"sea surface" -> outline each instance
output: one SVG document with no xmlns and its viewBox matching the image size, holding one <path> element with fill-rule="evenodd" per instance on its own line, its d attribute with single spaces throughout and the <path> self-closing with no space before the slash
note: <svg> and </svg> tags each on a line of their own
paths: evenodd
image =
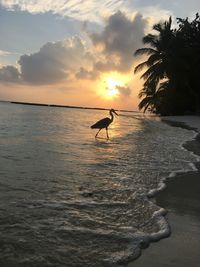
<svg viewBox="0 0 200 267">
<path fill-rule="evenodd" d="M 169 235 L 169 227 L 163 216 L 165 212 L 162 208 L 157 206 L 153 197 L 156 192 L 164 187 L 164 181 L 168 176 L 172 177 L 178 172 L 195 171 L 194 163 L 199 159 L 192 153 L 183 148 L 182 144 L 192 139 L 196 136 L 194 131 L 170 126 L 162 122 L 158 118 L 149 116 L 145 117 L 138 113 L 120 113 L 114 120 L 109 130 L 110 140 L 105 140 L 106 134 L 103 129 L 99 135 L 101 139 L 95 139 L 96 130 L 91 130 L 90 126 L 98 120 L 107 116 L 107 111 L 72 109 L 50 107 L 18 105 L 6 103 L 0 103 L 0 267 L 7 267 L 69 267 L 105 267 L 124 266 L 139 255 L 141 248 L 145 246 L 150 242 Z"/>
</svg>

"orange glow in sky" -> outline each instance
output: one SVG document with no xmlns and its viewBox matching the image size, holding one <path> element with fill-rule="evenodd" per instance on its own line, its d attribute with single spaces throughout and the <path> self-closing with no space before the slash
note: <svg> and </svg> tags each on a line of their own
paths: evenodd
<svg viewBox="0 0 200 267">
<path fill-rule="evenodd" d="M 120 93 L 118 87 L 120 87 L 127 86 L 127 85 L 130 80 L 130 75 L 124 75 L 117 72 L 113 72 L 109 73 L 103 74 L 98 83 L 98 95 L 102 96 L 100 97 L 106 100 L 112 100 L 119 97 L 120 95 Z"/>
<path fill-rule="evenodd" d="M 7 28 L 2 34 L 5 43 L 0 44 L 0 100 L 66 105 L 125 109 L 136 110 L 138 105 L 138 91 L 141 87 L 138 76 L 133 74 L 132 71 L 137 61 L 133 56 L 134 51 L 140 47 L 142 38 L 146 26 L 146 19 L 140 15 L 129 16 L 129 13 L 121 11 L 117 8 L 111 12 L 108 12 L 105 19 L 103 10 L 97 21 L 91 21 L 84 25 L 84 27 L 79 27 L 75 18 L 69 21 L 65 17 L 48 13 L 48 25 L 41 24 L 42 30 L 39 26 L 38 17 L 35 13 L 35 9 L 30 11 L 24 19 L 22 32 L 27 33 L 21 35 L 21 23 L 18 30 L 20 38 L 16 38 L 17 34 L 16 29 L 12 26 L 21 21 L 20 12 L 13 6 L 12 14 L 16 16 L 11 16 L 10 8 L 4 0 L 5 9 L 0 10 L 3 14 L 2 18 L 7 18 L 4 23 Z M 97 19 L 92 9 L 90 19 Z M 41 13 L 41 21 L 46 20 L 45 14 Z M 34 36 L 28 30 L 34 26 Z M 31 6 L 27 0 L 18 3 L 27 3 L 27 8 Z M 49 31 L 49 25 L 55 27 L 53 31 Z M 102 8 L 98 1 L 93 1 L 98 6 Z M 21 42 L 25 38 L 28 43 Z M 83 6 L 87 6 L 88 11 L 88 5 L 84 2 Z M 77 11 L 81 8 L 77 4 Z M 37 10 L 39 11 L 41 6 L 39 5 Z"/>
</svg>

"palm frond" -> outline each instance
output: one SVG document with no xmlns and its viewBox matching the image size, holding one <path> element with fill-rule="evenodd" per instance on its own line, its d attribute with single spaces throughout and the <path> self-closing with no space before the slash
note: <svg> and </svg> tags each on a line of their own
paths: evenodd
<svg viewBox="0 0 200 267">
<path fill-rule="evenodd" d="M 152 46 L 153 47 L 157 47 L 157 43 L 158 37 L 157 36 L 152 34 L 149 34 L 143 37 L 143 42 L 144 44 L 148 44 Z"/>
<path fill-rule="evenodd" d="M 149 66 L 150 66 L 158 62 L 158 61 L 162 62 L 162 58 L 160 53 L 157 51 L 155 51 L 157 52 L 149 56 L 148 61 Z"/>
<path fill-rule="evenodd" d="M 149 68 L 141 77 L 142 78 L 145 80 L 147 80 L 150 76 L 154 77 L 153 76 L 160 80 L 164 79 L 165 77 L 166 79 L 166 68 L 164 63 L 159 61 L 157 62 L 151 66 Z"/>
<path fill-rule="evenodd" d="M 147 80 L 150 76 L 154 77 L 158 77 L 158 79 L 161 75 L 162 71 L 162 67 L 160 63 L 157 63 L 151 66 L 143 73 L 141 77 L 142 79 Z"/>
<path fill-rule="evenodd" d="M 146 62 L 143 62 L 137 65 L 134 70 L 134 73 L 137 73 L 146 67 L 148 67 L 148 61 L 144 61 Z"/>
<path fill-rule="evenodd" d="M 175 33 L 171 28 L 172 22 L 171 16 L 168 21 L 161 22 L 154 25 L 152 28 L 158 32 L 156 35 L 150 34 L 146 35 L 143 39 L 143 43 L 151 47 L 146 47 L 136 50 L 135 56 L 142 55 L 149 56 L 146 60 L 136 66 L 134 72 L 136 73 L 146 68 L 144 72 L 141 77 L 144 81 L 143 87 L 140 91 L 138 95 L 141 100 L 139 104 L 139 110 L 143 110 L 145 113 L 147 109 L 153 112 L 158 111 L 161 105 L 163 99 L 171 86 L 169 83 L 170 79 L 170 74 L 169 70 L 173 60 L 172 61 L 173 56 L 171 50 L 174 44 L 173 44 Z"/>
<path fill-rule="evenodd" d="M 141 102 L 140 102 L 138 106 L 139 110 L 145 109 L 142 111 L 145 113 L 147 109 L 152 103 L 151 104 L 152 97 L 150 96 L 146 96 L 148 97 L 143 98 Z"/>
<path fill-rule="evenodd" d="M 158 23 L 154 25 L 153 24 L 153 29 L 159 32 L 159 33 L 162 32 L 162 31 L 164 27 L 164 23 L 160 22 L 162 23 Z"/>
<path fill-rule="evenodd" d="M 147 47 L 148 48 L 141 48 L 136 50 L 134 54 L 135 56 L 146 55 L 151 55 L 157 52 L 155 49 Z"/>
<path fill-rule="evenodd" d="M 140 91 L 138 95 L 139 98 L 141 98 L 148 95 L 146 88 L 147 87 L 143 87 Z"/>
<path fill-rule="evenodd" d="M 135 67 L 134 73 L 138 73 L 140 71 L 144 68 L 147 67 L 147 68 L 152 66 L 153 65 L 157 63 L 162 59 L 160 59 L 160 55 L 156 50 L 156 53 L 155 53 L 150 56 L 149 56 L 148 60 L 143 62 L 139 64 Z"/>
</svg>

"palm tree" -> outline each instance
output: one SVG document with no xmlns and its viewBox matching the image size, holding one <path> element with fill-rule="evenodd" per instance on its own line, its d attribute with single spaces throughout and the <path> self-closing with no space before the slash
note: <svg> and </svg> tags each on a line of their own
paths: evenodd
<svg viewBox="0 0 200 267">
<path fill-rule="evenodd" d="M 140 98 L 144 97 L 139 105 L 139 109 L 144 109 L 144 113 L 149 107 L 151 111 L 156 111 L 156 105 L 158 101 L 160 96 L 163 94 L 163 90 L 165 90 L 169 79 L 173 77 L 173 72 L 171 66 L 171 62 L 173 58 L 172 51 L 173 51 L 172 47 L 174 43 L 174 32 L 171 28 L 172 20 L 170 16 L 169 21 L 159 23 L 154 25 L 153 29 L 159 33 L 157 35 L 149 34 L 143 38 L 143 43 L 146 45 L 150 45 L 150 47 L 145 47 L 137 50 L 135 53 L 136 56 L 141 55 L 146 55 L 148 56 L 147 60 L 141 63 L 135 67 L 135 74 L 145 68 L 145 72 L 142 74 L 141 78 L 145 80 L 144 86 L 140 92 L 139 95 Z"/>
<path fill-rule="evenodd" d="M 153 29 L 158 33 L 154 34 L 149 34 L 144 37 L 143 42 L 146 46 L 146 47 L 139 49 L 135 52 L 135 55 L 146 55 L 148 59 L 136 66 L 135 73 L 145 69 L 141 77 L 144 81 L 144 84 L 138 96 L 142 99 L 139 105 L 140 109 L 153 111 L 162 115 L 171 114 L 171 115 L 195 112 L 200 114 L 200 90 L 199 84 L 200 62 L 200 17 L 197 13 L 195 18 L 193 21 L 189 22 L 188 18 L 184 19 L 177 19 L 178 25 L 178 29 L 171 29 L 172 20 L 170 16 L 168 21 L 159 23 L 153 26 Z"/>
<path fill-rule="evenodd" d="M 142 110 L 142 108 L 145 114 L 146 110 L 147 110 L 153 113 L 159 113 L 157 112 L 161 111 L 160 106 L 161 106 L 164 95 L 166 88 L 168 88 L 169 84 L 167 80 L 166 82 L 160 83 L 159 86 L 156 86 L 156 84 L 152 82 L 152 83 L 147 86 L 143 85 L 145 86 L 140 90 L 139 94 L 139 98 L 142 98 L 141 102 L 139 104 L 139 110 Z"/>
<path fill-rule="evenodd" d="M 189 22 L 188 18 L 184 19 L 178 18 L 177 21 L 179 26 L 179 30 L 177 32 L 177 39 L 179 38 L 183 50 L 182 57 L 187 63 L 187 81 L 186 86 L 188 90 L 192 95 L 194 99 L 194 102 L 193 100 L 195 106 L 196 112 L 200 114 L 200 94 L 199 83 L 200 61 L 200 15 L 197 13 L 193 21 Z"/>
</svg>

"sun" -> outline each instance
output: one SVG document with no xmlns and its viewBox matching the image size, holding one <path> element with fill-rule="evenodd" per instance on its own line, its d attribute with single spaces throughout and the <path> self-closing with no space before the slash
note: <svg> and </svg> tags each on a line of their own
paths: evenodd
<svg viewBox="0 0 200 267">
<path fill-rule="evenodd" d="M 108 89 L 107 91 L 107 95 L 111 97 L 115 97 L 119 95 L 119 90 L 115 88 L 111 89 Z"/>
<path fill-rule="evenodd" d="M 105 81 L 107 91 L 106 91 L 108 96 L 113 97 L 117 97 L 119 94 L 119 90 L 117 89 L 118 83 L 117 81 L 112 78 L 107 78 L 109 79 Z"/>
<path fill-rule="evenodd" d="M 119 98 L 120 94 L 120 87 L 125 86 L 129 80 L 131 78 L 127 75 L 123 75 L 117 72 L 110 72 L 112 73 L 107 73 L 101 76 L 100 80 L 98 84 L 98 93 L 103 99 L 108 100 L 113 100 Z"/>
</svg>

